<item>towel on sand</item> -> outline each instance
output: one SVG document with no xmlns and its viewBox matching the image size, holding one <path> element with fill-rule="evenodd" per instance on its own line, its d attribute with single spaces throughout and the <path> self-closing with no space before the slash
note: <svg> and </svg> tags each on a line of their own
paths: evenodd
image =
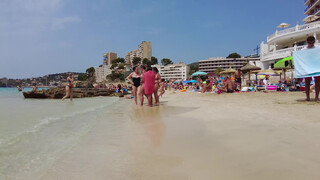
<svg viewBox="0 0 320 180">
<path fill-rule="evenodd" d="M 315 48 L 309 49 L 294 52 L 293 55 L 293 59 L 295 71 L 295 77 L 298 78 L 302 78 L 316 76 L 320 76 L 320 47 Z"/>
</svg>

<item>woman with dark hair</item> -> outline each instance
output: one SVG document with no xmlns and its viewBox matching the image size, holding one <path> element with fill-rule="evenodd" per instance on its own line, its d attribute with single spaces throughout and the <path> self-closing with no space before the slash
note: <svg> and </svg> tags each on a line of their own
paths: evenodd
<svg viewBox="0 0 320 180">
<path fill-rule="evenodd" d="M 118 84 L 116 87 L 116 93 L 120 93 L 124 94 L 124 92 L 121 85 L 122 84 Z"/>
<path fill-rule="evenodd" d="M 137 106 L 137 93 L 139 86 L 140 88 L 141 82 L 141 75 L 137 66 L 136 66 L 134 67 L 133 68 L 133 72 L 126 78 L 132 85 L 132 95 L 134 96 L 134 100 Z"/>
<path fill-rule="evenodd" d="M 67 97 L 70 97 L 70 101 L 72 101 L 72 88 L 74 87 L 73 82 L 73 78 L 74 80 L 72 73 L 69 73 L 68 77 L 67 78 L 66 93 L 66 94 L 62 99 L 63 102 Z"/>
<path fill-rule="evenodd" d="M 157 68 L 155 67 L 153 67 L 152 70 L 154 72 L 155 76 L 155 83 L 154 88 L 155 104 L 158 105 L 159 105 L 159 97 L 158 92 L 160 85 L 161 81 L 161 77 Z"/>
</svg>

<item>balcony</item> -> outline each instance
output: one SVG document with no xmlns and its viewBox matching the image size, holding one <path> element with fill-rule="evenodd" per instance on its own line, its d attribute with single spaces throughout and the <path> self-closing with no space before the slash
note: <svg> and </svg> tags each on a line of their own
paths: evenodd
<svg viewBox="0 0 320 180">
<path fill-rule="evenodd" d="M 269 42 L 278 38 L 282 38 L 280 37 L 288 35 L 295 33 L 299 33 L 299 32 L 303 33 L 303 31 L 312 30 L 319 28 L 320 28 L 320 21 L 318 21 L 316 22 L 310 23 L 302 25 L 298 25 L 294 27 L 279 31 L 277 31 L 273 34 L 267 37 L 267 41 L 269 44 Z"/>
<path fill-rule="evenodd" d="M 305 0 L 304 3 L 304 5 L 307 5 L 311 3 L 311 0 Z"/>
<path fill-rule="evenodd" d="M 318 5 L 320 1 L 318 0 L 313 1 L 315 2 L 310 3 L 307 7 L 304 12 L 306 13 L 304 14 L 309 14 L 309 12 L 312 8 L 313 10 L 313 8 L 317 3 Z"/>
<path fill-rule="evenodd" d="M 276 50 L 276 51 L 263 54 L 262 57 L 261 61 L 266 61 L 279 59 L 284 58 L 290 56 L 293 51 L 299 51 L 305 47 L 304 45 L 302 46 L 300 46 L 292 47 L 284 49 Z"/>
</svg>

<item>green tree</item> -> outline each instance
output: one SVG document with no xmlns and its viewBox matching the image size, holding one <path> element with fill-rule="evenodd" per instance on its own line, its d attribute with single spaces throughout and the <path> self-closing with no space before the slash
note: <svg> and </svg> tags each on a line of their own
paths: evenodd
<svg viewBox="0 0 320 180">
<path fill-rule="evenodd" d="M 137 64 L 141 63 L 141 58 L 139 57 L 134 57 L 132 61 L 133 65 L 137 65 Z"/>
<path fill-rule="evenodd" d="M 93 67 L 91 67 L 86 70 L 87 76 L 87 80 L 92 81 L 92 82 L 95 81 L 95 73 L 94 75 L 95 71 L 95 68 Z"/>
<path fill-rule="evenodd" d="M 157 58 L 152 56 L 151 59 L 152 66 L 153 65 L 158 64 L 158 59 Z"/>
<path fill-rule="evenodd" d="M 197 62 L 189 64 L 190 70 L 190 75 L 198 71 L 199 69 L 199 64 L 200 63 Z"/>
<path fill-rule="evenodd" d="M 114 59 L 111 61 L 111 64 L 117 63 L 115 64 L 124 63 L 125 63 L 125 59 L 123 58 L 119 58 L 121 57 Z"/>
<path fill-rule="evenodd" d="M 123 63 L 119 63 L 118 65 L 118 69 L 124 69 L 125 68 Z"/>
<path fill-rule="evenodd" d="M 219 67 L 213 72 L 217 75 L 221 74 L 219 73 L 223 71 L 225 71 L 221 68 Z"/>
<path fill-rule="evenodd" d="M 93 67 L 91 67 L 87 69 L 86 72 L 89 76 L 90 77 L 94 76 L 95 70 L 95 68 Z"/>
<path fill-rule="evenodd" d="M 153 65 L 152 64 L 152 63 L 149 59 L 145 58 L 142 60 L 142 64 L 149 66 Z"/>
<path fill-rule="evenodd" d="M 240 56 L 239 54 L 235 52 L 230 54 L 229 54 L 227 58 L 241 58 L 241 54 Z"/>
<path fill-rule="evenodd" d="M 169 58 L 163 58 L 161 61 L 162 65 L 166 66 L 166 65 L 170 64 L 174 64 L 173 63 Z"/>
<path fill-rule="evenodd" d="M 78 79 L 80 81 L 86 81 L 87 79 L 87 75 L 85 74 L 79 74 Z"/>
</svg>

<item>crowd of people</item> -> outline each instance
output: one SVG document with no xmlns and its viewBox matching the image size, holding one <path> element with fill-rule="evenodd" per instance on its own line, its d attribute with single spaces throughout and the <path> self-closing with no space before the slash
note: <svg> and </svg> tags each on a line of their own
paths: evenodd
<svg viewBox="0 0 320 180">
<path fill-rule="evenodd" d="M 96 88 L 104 88 L 115 91 L 115 92 L 124 94 L 125 91 L 131 90 L 131 96 L 134 100 L 135 104 L 138 105 L 138 100 L 140 101 L 139 105 L 143 106 L 145 95 L 149 106 L 153 106 L 153 96 L 155 100 L 155 106 L 160 104 L 159 98 L 164 94 L 167 89 L 179 90 L 183 92 L 190 90 L 203 93 L 210 92 L 215 92 L 219 94 L 223 92 L 228 93 L 232 93 L 236 91 L 241 91 L 242 78 L 242 72 L 238 70 L 231 76 L 219 77 L 221 76 L 210 76 L 203 80 L 199 77 L 196 81 L 189 82 L 188 80 L 183 81 L 175 80 L 166 81 L 162 79 L 157 68 L 143 65 L 133 67 L 133 72 L 125 79 L 132 85 L 120 84 L 115 85 L 111 84 L 107 85 L 103 84 L 96 86 Z M 310 91 L 315 91 L 315 101 L 319 101 L 320 81 L 320 76 L 313 77 L 304 77 L 306 97 L 306 101 L 310 101 Z M 69 97 L 72 101 L 72 96 L 73 80 L 74 80 L 73 76 L 70 72 L 68 78 L 67 76 L 66 94 L 62 99 L 63 100 Z M 285 88 L 292 87 L 292 83 L 287 79 L 278 81 L 280 82 L 276 86 L 276 91 L 286 91 Z M 248 85 L 251 86 L 258 87 L 261 86 L 269 86 L 269 75 L 264 78 L 258 81 L 254 81 Z M 311 36 L 307 38 L 307 46 L 303 50 L 313 49 L 316 48 L 315 44 L 315 38 Z M 18 85 L 18 90 L 22 92 L 22 87 Z M 37 90 L 37 86 L 33 86 L 33 91 Z M 295 83 L 293 87 L 297 87 Z M 311 85 L 313 81 L 313 85 Z"/>
</svg>

